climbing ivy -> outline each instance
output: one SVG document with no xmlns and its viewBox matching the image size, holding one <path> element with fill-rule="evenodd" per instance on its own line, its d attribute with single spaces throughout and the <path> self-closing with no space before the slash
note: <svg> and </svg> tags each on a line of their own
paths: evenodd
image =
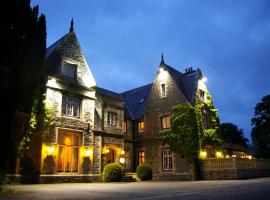
<svg viewBox="0 0 270 200">
<path fill-rule="evenodd" d="M 197 90 L 196 95 L 194 107 L 196 112 L 197 118 L 198 127 L 200 132 L 199 136 L 200 138 L 200 148 L 206 147 L 204 146 L 206 145 L 210 145 L 217 146 L 221 144 L 222 140 L 220 134 L 220 122 L 217 110 L 214 106 L 213 102 L 212 97 L 208 91 L 205 91 L 205 97 L 206 97 L 204 101 L 202 101 L 199 95 L 199 93 Z M 203 121 L 202 110 L 207 109 L 209 116 L 210 128 L 206 129 L 203 128 Z"/>
</svg>

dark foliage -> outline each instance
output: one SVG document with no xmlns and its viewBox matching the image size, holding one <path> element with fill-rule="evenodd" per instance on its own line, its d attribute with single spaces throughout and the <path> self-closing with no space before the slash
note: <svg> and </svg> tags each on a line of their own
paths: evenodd
<svg viewBox="0 0 270 200">
<path fill-rule="evenodd" d="M 221 132 L 221 136 L 223 140 L 227 143 L 232 144 L 237 144 L 246 147 L 248 146 L 248 140 L 244 135 L 243 130 L 238 128 L 237 125 L 236 125 L 232 123 L 222 123 L 220 126 Z"/>
<path fill-rule="evenodd" d="M 142 180 L 148 180 L 152 179 L 152 167 L 150 165 L 146 164 L 142 164 L 142 165 L 137 166 L 136 171 L 136 173 L 139 179 L 140 178 Z"/>
<path fill-rule="evenodd" d="M 0 90 L 2 105 L 4 105 L 1 110 L 0 119 L 1 123 L 0 126 L 1 133 L 0 148 L 1 168 L 11 170 L 14 165 L 15 160 L 17 156 L 17 148 L 20 141 L 24 136 L 25 132 L 24 130 L 29 121 L 33 105 L 35 100 L 42 101 L 44 90 L 44 65 L 43 66 L 46 49 L 46 23 L 44 15 L 39 15 L 38 6 L 31 8 L 29 0 L 11 0 L 6 2 L 1 7 L 1 29 L 2 35 L 0 40 L 2 52 L 1 51 L 0 76 Z"/>
<path fill-rule="evenodd" d="M 258 103 L 255 108 L 255 113 L 253 118 L 252 119 L 252 126 L 253 126 L 251 134 L 253 143 L 256 145 L 257 149 L 257 156 L 263 158 L 270 158 L 270 95 L 267 95 L 262 98 L 261 102 Z"/>
</svg>

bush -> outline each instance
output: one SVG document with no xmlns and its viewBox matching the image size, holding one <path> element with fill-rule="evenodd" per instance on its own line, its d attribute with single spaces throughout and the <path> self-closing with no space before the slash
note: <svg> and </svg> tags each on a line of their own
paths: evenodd
<svg viewBox="0 0 270 200">
<path fill-rule="evenodd" d="M 122 177 L 123 173 L 123 169 L 121 165 L 117 163 L 110 163 L 112 164 L 108 164 L 104 167 L 103 174 L 103 181 L 108 182 L 113 182 L 120 181 Z"/>
<path fill-rule="evenodd" d="M 136 171 L 136 173 L 139 179 L 140 178 L 142 180 L 147 180 L 152 179 L 152 167 L 150 165 L 146 164 L 142 164 L 142 165 L 137 166 Z"/>
</svg>

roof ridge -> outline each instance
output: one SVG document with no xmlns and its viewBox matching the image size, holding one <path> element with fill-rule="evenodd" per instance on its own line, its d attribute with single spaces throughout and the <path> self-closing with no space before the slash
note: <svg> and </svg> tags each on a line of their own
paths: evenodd
<svg viewBox="0 0 270 200">
<path fill-rule="evenodd" d="M 130 92 L 134 90 L 140 89 L 151 85 L 154 83 L 150 83 L 136 88 L 131 89 L 121 93 L 119 94 L 122 94 Z"/>
</svg>

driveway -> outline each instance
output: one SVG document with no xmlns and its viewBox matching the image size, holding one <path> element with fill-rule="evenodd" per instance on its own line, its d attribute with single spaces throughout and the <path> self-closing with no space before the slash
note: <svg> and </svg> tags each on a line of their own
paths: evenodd
<svg viewBox="0 0 270 200">
<path fill-rule="evenodd" d="M 258 200 L 270 200 L 270 178 L 260 178 L 262 179 L 238 180 L 205 181 L 172 182 L 152 182 L 118 183 L 87 183 L 53 184 L 25 185 L 17 185 L 11 186 L 14 192 L 7 194 L 0 194 L 0 199 L 7 199 L 34 200 L 60 199 L 67 200 L 74 199 L 78 199 L 82 200 L 87 199 L 91 200 L 94 199 L 102 200 L 107 199 L 115 199 L 119 200 L 124 199 L 140 200 L 169 199 L 185 199 L 189 200 L 194 199 L 213 200 L 211 199 L 224 200 L 249 200 L 253 199 Z"/>
</svg>

